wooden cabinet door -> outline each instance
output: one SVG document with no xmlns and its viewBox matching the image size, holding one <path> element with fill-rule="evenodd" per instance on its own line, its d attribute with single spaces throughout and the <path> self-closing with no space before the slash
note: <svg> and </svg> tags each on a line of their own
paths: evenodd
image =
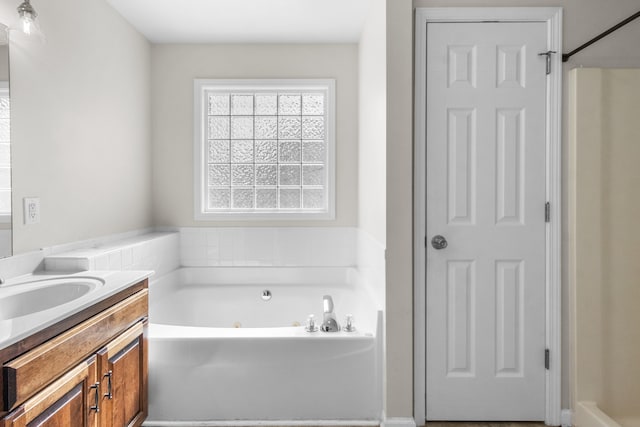
<svg viewBox="0 0 640 427">
<path fill-rule="evenodd" d="M 101 380 L 102 400 L 100 418 L 100 427 L 136 427 L 141 425 L 147 414 L 147 373 L 146 342 L 143 332 L 143 323 L 139 322 L 110 343 L 98 352 Z"/>
<path fill-rule="evenodd" d="M 13 411 L 3 421 L 5 427 L 97 427 L 97 419 L 98 409 L 96 405 L 99 401 L 99 386 L 96 380 L 97 373 L 96 356 L 94 355 L 71 370 Z"/>
</svg>

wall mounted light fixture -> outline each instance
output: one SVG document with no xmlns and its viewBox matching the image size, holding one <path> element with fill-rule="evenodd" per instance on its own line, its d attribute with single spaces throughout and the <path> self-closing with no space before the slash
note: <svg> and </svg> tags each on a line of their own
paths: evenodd
<svg viewBox="0 0 640 427">
<path fill-rule="evenodd" d="M 25 34 L 30 35 L 34 29 L 37 24 L 36 19 L 38 15 L 34 8 L 30 3 L 30 0 L 24 0 L 18 7 L 17 9 L 20 19 L 22 30 Z"/>
</svg>

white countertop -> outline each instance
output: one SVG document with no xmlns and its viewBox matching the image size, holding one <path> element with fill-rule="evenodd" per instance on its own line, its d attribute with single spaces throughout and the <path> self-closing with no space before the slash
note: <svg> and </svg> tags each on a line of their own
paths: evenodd
<svg viewBox="0 0 640 427">
<path fill-rule="evenodd" d="M 84 271 L 72 273 L 52 272 L 42 272 L 13 278 L 0 285 L 0 296 L 9 293 L 15 293 L 19 288 L 29 286 L 28 282 L 56 279 L 73 278 L 93 278 L 104 281 L 103 285 L 76 299 L 49 309 L 6 320 L 0 320 L 0 350 L 21 340 L 93 305 L 153 275 L 153 271 Z"/>
</svg>

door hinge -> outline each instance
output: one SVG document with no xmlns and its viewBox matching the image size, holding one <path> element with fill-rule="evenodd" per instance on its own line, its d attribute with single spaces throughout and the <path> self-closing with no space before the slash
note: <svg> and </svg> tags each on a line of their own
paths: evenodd
<svg viewBox="0 0 640 427">
<path fill-rule="evenodd" d="M 545 349 L 545 369 L 548 370 L 549 370 L 550 366 L 550 353 L 549 349 Z"/>
<path fill-rule="evenodd" d="M 540 56 L 545 56 L 546 62 L 546 73 L 548 76 L 551 72 L 551 54 L 554 54 L 558 52 L 554 51 L 549 51 L 551 50 L 537 54 Z"/>
<path fill-rule="evenodd" d="M 547 202 L 545 204 L 545 222 L 548 223 L 550 222 L 550 204 L 551 203 Z"/>
</svg>

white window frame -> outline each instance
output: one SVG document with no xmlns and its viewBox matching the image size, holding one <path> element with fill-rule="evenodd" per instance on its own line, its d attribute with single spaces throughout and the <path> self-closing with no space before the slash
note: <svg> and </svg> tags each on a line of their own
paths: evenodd
<svg viewBox="0 0 640 427">
<path fill-rule="evenodd" d="M 194 218 L 199 221 L 218 220 L 335 220 L 335 200 L 336 196 L 335 173 L 335 109 L 335 79 L 194 79 Z M 207 102 L 205 94 L 207 90 L 220 90 L 242 92 L 273 92 L 279 89 L 301 92 L 323 90 L 325 94 L 326 111 L 325 126 L 327 149 L 325 165 L 327 171 L 326 194 L 327 200 L 326 209 L 322 210 L 285 209 L 271 210 L 233 211 L 233 210 L 214 212 L 206 210 L 207 194 L 207 171 L 204 163 L 207 158 L 207 123 L 204 115 L 207 110 Z"/>
</svg>

